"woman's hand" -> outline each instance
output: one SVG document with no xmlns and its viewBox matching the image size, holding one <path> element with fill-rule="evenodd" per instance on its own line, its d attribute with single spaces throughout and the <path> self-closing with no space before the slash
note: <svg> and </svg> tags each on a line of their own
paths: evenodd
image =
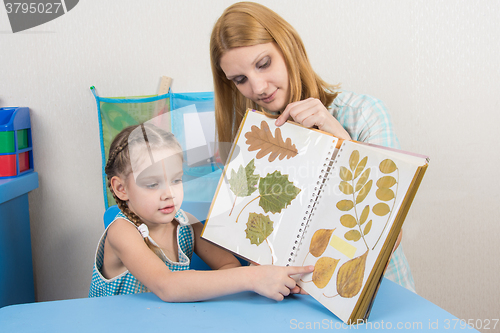
<svg viewBox="0 0 500 333">
<path fill-rule="evenodd" d="M 276 126 L 280 126 L 285 123 L 288 119 L 290 117 L 296 122 L 306 127 L 310 128 L 315 126 L 322 131 L 328 132 L 341 139 L 351 139 L 349 134 L 342 126 L 328 111 L 318 98 L 309 98 L 308 99 L 288 104 L 285 109 L 275 122 Z"/>
<path fill-rule="evenodd" d="M 247 268 L 251 272 L 249 275 L 253 285 L 252 290 L 259 294 L 277 301 L 281 301 L 282 300 L 291 293 L 295 292 L 299 292 L 299 290 L 294 279 L 290 277 L 293 275 L 309 273 L 314 270 L 314 266 L 288 266 L 284 267 L 282 266 L 263 265 L 259 266 L 251 266 Z"/>
</svg>

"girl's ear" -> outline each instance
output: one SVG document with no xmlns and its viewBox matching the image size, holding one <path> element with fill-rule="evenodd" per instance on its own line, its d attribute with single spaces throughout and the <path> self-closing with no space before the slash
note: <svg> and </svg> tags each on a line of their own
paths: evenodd
<svg viewBox="0 0 500 333">
<path fill-rule="evenodd" d="M 119 199 L 124 201 L 128 201 L 128 195 L 125 186 L 125 182 L 122 178 L 115 176 L 113 176 L 110 181 L 112 190 Z"/>
</svg>

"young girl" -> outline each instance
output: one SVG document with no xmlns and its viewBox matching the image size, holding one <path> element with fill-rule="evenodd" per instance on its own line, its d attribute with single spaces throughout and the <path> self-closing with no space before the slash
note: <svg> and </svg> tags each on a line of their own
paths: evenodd
<svg viewBox="0 0 500 333">
<path fill-rule="evenodd" d="M 116 136 L 110 147 L 109 159 L 105 168 L 109 186 L 121 211 L 107 228 L 100 240 L 96 255 L 89 297 L 136 293 L 151 291 L 163 300 L 171 302 L 196 301 L 247 290 L 253 291 L 275 300 L 281 300 L 290 293 L 300 291 L 291 275 L 311 272 L 314 267 L 241 266 L 238 260 L 231 254 L 201 239 L 202 224 L 191 215 L 180 209 L 183 197 L 182 172 L 182 149 L 172 134 L 149 124 L 127 127 Z M 194 250 L 214 271 L 199 271 L 189 270 L 190 259 Z"/>
<path fill-rule="evenodd" d="M 210 52 L 214 86 L 215 109 L 217 130 L 219 142 L 232 142 L 235 136 L 247 108 L 257 109 L 277 118 L 276 125 L 280 126 L 290 118 L 307 127 L 315 127 L 328 132 L 340 138 L 367 142 L 390 147 L 398 148 L 399 144 L 393 130 L 391 122 L 384 105 L 373 97 L 346 92 L 336 92 L 339 87 L 325 83 L 312 69 L 303 44 L 299 36 L 292 26 L 273 11 L 259 4 L 248 2 L 241 2 L 232 5 L 226 9 L 214 26 L 210 42 Z M 413 291 L 414 284 L 410 269 L 401 247 L 396 247 L 385 276 Z M 227 152 L 221 151 L 222 159 L 227 158 Z"/>
</svg>

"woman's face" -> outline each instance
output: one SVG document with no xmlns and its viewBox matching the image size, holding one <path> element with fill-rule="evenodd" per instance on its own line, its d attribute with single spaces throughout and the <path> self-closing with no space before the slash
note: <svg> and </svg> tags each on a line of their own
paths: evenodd
<svg viewBox="0 0 500 333">
<path fill-rule="evenodd" d="M 228 51 L 221 57 L 220 66 L 228 79 L 234 83 L 239 91 L 247 98 L 251 100 L 268 111 L 276 112 L 283 111 L 287 104 L 289 99 L 289 81 L 287 69 L 282 53 L 278 48 L 275 43 L 268 43 L 251 46 L 235 48 Z"/>
</svg>

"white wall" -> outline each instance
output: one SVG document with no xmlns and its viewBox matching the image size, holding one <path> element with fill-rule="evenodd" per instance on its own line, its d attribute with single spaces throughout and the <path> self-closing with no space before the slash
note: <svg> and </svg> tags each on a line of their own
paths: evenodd
<svg viewBox="0 0 500 333">
<path fill-rule="evenodd" d="M 498 94 L 500 78 L 500 1 L 443 1 L 425 0 L 399 1 L 269 0 L 261 2 L 276 11 L 295 26 L 303 38 L 314 67 L 327 82 L 342 83 L 344 89 L 373 95 L 383 100 L 388 107 L 403 148 L 430 155 L 431 164 L 406 222 L 403 244 L 414 274 L 418 293 L 460 318 L 483 319 L 498 318 L 499 289 L 497 285 L 500 225 L 497 216 L 500 188 L 498 173 L 499 157 L 497 139 L 500 109 Z M 180 1 L 84 0 L 64 16 L 28 31 L 12 35 L 5 10 L 0 8 L 0 106 L 29 106 L 32 113 L 35 165 L 41 187 L 29 194 L 36 293 L 39 301 L 87 296 L 95 247 L 102 230 L 103 203 L 98 125 L 95 102 L 89 88 L 93 84 L 102 96 L 123 96 L 155 94 L 161 74 L 173 77 L 175 92 L 208 91 L 213 89 L 209 61 L 209 36 L 215 20 L 232 1 Z"/>
</svg>

